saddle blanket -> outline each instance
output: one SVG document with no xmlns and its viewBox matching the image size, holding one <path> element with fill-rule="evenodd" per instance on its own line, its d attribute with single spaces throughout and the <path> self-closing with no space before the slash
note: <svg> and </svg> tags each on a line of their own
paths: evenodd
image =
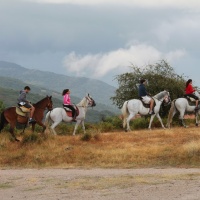
<svg viewBox="0 0 200 200">
<path fill-rule="evenodd" d="M 28 108 L 21 106 L 23 107 L 18 108 L 20 107 L 16 107 L 16 113 L 19 115 L 26 117 L 28 116 L 28 113 L 30 113 L 30 108 Z"/>
</svg>

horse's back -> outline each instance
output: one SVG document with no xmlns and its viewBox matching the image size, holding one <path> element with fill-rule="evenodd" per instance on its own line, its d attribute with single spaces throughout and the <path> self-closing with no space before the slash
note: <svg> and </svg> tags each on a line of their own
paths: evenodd
<svg viewBox="0 0 200 200">
<path fill-rule="evenodd" d="M 182 97 L 175 100 L 175 105 L 187 105 L 188 104 L 188 100 L 186 98 Z"/>
<path fill-rule="evenodd" d="M 134 111 L 138 110 L 139 112 L 139 108 L 143 105 L 141 101 L 142 100 L 136 99 L 130 99 L 132 100 L 127 101 L 127 107 L 129 111 L 134 110 Z"/>
<path fill-rule="evenodd" d="M 183 97 L 176 99 L 174 105 L 175 103 L 175 107 L 180 111 L 181 110 L 186 110 L 189 105 L 189 104 L 187 99 Z"/>
<path fill-rule="evenodd" d="M 60 107 L 57 107 L 55 108 L 50 111 L 49 112 L 51 116 L 58 115 L 60 114 L 61 116 L 64 112 L 65 114 L 65 112 L 64 108 Z"/>
<path fill-rule="evenodd" d="M 4 115 L 9 114 L 9 113 L 13 115 L 15 113 L 16 115 L 16 106 L 11 106 L 13 107 L 8 107 L 3 111 Z"/>
<path fill-rule="evenodd" d="M 1 114 L 2 115 L 4 116 L 7 121 L 9 121 L 9 122 L 14 120 L 15 121 L 17 117 L 16 108 L 14 105 L 13 107 L 9 107 L 3 110 Z"/>
<path fill-rule="evenodd" d="M 138 105 L 136 106 L 142 105 L 142 104 L 141 100 L 137 99 L 132 99 L 128 101 L 127 100 L 128 105 Z"/>
</svg>

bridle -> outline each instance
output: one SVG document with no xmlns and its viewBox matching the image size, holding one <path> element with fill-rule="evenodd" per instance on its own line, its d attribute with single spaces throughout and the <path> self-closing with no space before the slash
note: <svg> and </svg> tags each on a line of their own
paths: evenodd
<svg viewBox="0 0 200 200">
<path fill-rule="evenodd" d="M 53 110 L 53 103 L 51 98 L 53 97 L 51 96 L 47 96 L 48 102 L 46 106 L 47 110 L 49 111 Z"/>
<path fill-rule="evenodd" d="M 167 95 L 163 98 L 163 102 L 165 102 L 164 105 L 166 106 L 170 104 L 171 103 L 171 99 L 169 95 Z M 166 101 L 166 99 L 167 99 L 167 100 Z M 167 102 L 167 103 L 166 104 L 166 102 Z"/>
<path fill-rule="evenodd" d="M 87 104 L 90 105 L 90 107 L 93 107 L 96 106 L 96 104 L 95 101 L 89 96 L 84 97 L 86 98 L 89 103 Z M 88 107 L 89 107 L 89 106 Z"/>
</svg>

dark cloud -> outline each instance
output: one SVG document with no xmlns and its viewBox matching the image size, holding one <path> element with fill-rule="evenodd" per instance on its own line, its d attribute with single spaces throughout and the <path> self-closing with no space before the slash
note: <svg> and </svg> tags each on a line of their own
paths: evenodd
<svg viewBox="0 0 200 200">
<path fill-rule="evenodd" d="M 40 4 L 27 1 L 18 0 L 14 1 L 8 0 L 0 2 L 0 26 L 1 30 L 0 39 L 0 60 L 12 61 L 27 67 L 53 71 L 70 73 L 63 68 L 63 61 L 64 57 L 72 52 L 81 55 L 105 53 L 123 48 L 130 43 L 143 43 L 153 47 L 162 53 L 166 53 L 180 49 L 184 49 L 187 53 L 187 59 L 185 56 L 185 63 L 181 60 L 172 62 L 177 69 L 187 67 L 189 62 L 197 67 L 199 51 L 199 42 L 198 37 L 200 33 L 199 16 L 198 12 L 191 12 L 191 10 L 172 8 L 133 7 L 114 5 L 101 5 L 95 6 L 87 5 L 51 4 Z M 114 76 L 113 72 L 109 72 L 111 76 Z M 110 75 L 106 74 L 107 80 Z M 188 74 L 188 69 L 184 71 Z"/>
</svg>

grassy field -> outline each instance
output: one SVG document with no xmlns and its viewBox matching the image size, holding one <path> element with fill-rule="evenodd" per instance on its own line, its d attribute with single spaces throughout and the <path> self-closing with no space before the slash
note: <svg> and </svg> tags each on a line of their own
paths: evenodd
<svg viewBox="0 0 200 200">
<path fill-rule="evenodd" d="M 30 130 L 26 130 L 26 134 L 18 137 L 21 138 L 21 142 L 14 142 L 10 140 L 10 135 L 7 131 L 0 133 L 0 168 L 78 168 L 119 168 L 164 167 L 200 167 L 200 128 L 194 126 L 187 128 L 175 128 L 163 130 L 164 129 L 156 128 L 150 131 L 145 129 L 128 132 L 117 131 L 101 132 L 94 130 L 89 130 L 89 134 L 87 135 L 80 134 L 76 136 L 66 135 L 61 135 L 55 136 L 38 134 L 38 133 L 32 135 Z"/>
</svg>

